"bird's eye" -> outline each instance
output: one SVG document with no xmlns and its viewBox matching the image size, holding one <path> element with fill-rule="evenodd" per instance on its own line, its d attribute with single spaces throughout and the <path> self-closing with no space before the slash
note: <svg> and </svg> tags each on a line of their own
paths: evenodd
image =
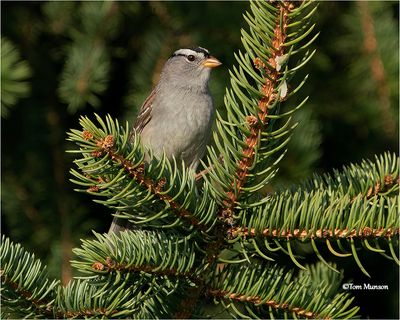
<svg viewBox="0 0 400 320">
<path fill-rule="evenodd" d="M 195 56 L 193 55 L 188 55 L 187 58 L 187 60 L 192 62 L 193 61 L 195 60 Z"/>
</svg>

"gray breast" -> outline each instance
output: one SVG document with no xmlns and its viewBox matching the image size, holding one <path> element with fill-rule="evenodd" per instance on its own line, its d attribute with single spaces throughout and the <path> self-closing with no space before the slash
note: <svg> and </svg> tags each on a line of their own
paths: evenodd
<svg viewBox="0 0 400 320">
<path fill-rule="evenodd" d="M 199 161 L 204 154 L 206 146 L 209 140 L 211 128 L 214 116 L 214 110 L 211 96 L 206 92 L 192 92 L 186 89 L 177 90 L 176 89 L 165 94 L 160 94 L 155 98 L 152 108 L 152 119 L 143 130 L 141 134 L 142 141 L 144 145 L 150 147 L 156 157 L 160 157 L 164 151 L 167 157 L 171 160 L 174 155 L 178 162 L 183 160 L 187 166 L 194 170 L 197 168 Z"/>
</svg>

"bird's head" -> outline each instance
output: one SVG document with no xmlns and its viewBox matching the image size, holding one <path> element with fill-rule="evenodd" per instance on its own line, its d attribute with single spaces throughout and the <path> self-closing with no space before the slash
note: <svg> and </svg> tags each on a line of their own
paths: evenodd
<svg viewBox="0 0 400 320">
<path fill-rule="evenodd" d="M 221 65 L 220 61 L 211 55 L 207 49 L 201 47 L 191 48 L 180 49 L 174 52 L 165 65 L 161 76 L 166 78 L 165 80 L 174 82 L 175 85 L 177 81 L 183 86 L 190 85 L 194 87 L 206 87 L 209 79 L 211 69 L 212 69 Z"/>
</svg>

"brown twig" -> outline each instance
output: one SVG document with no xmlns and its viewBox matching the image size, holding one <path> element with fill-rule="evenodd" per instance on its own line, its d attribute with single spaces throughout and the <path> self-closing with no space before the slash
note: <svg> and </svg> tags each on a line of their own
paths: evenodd
<svg viewBox="0 0 400 320">
<path fill-rule="evenodd" d="M 226 190 L 226 198 L 219 210 L 218 215 L 221 225 L 221 230 L 215 229 L 215 234 L 216 240 L 208 245 L 206 251 L 207 269 L 211 268 L 214 264 L 225 243 L 225 237 L 226 233 L 233 224 L 233 211 L 242 188 L 245 185 L 249 171 L 255 159 L 255 148 L 257 145 L 262 131 L 268 123 L 268 107 L 274 103 L 278 98 L 275 92 L 278 83 L 279 75 L 277 68 L 271 70 L 263 63 L 261 59 L 257 58 L 253 61 L 255 67 L 266 74 L 264 86 L 262 88 L 262 97 L 258 102 L 257 117 L 254 115 L 246 117 L 246 121 L 250 129 L 250 135 L 246 137 L 246 146 L 243 150 L 242 157 L 238 164 L 238 169 L 232 182 L 230 190 Z M 275 36 L 272 43 L 271 57 L 268 62 L 271 66 L 276 67 L 276 58 L 284 55 L 284 49 L 282 45 L 286 38 L 286 31 L 287 13 L 293 8 L 293 4 L 289 2 L 280 2 L 278 5 L 281 11 L 283 18 L 283 25 L 282 30 L 278 19 L 274 32 Z"/>
<path fill-rule="evenodd" d="M 325 229 L 319 229 L 315 231 L 312 231 L 304 229 L 285 230 L 277 229 L 271 229 L 257 230 L 254 228 L 248 229 L 250 228 L 244 227 L 234 227 L 229 230 L 230 235 L 233 239 L 239 236 L 246 237 L 267 237 L 279 239 L 297 239 L 302 241 L 308 239 L 337 239 L 360 238 L 390 238 L 400 233 L 400 228 L 387 228 L 389 229 L 382 228 L 374 229 L 369 227 L 365 227 L 359 230 L 353 229 Z"/>
<path fill-rule="evenodd" d="M 200 223 L 198 219 L 193 216 L 192 213 L 184 208 L 169 195 L 162 192 L 167 181 L 164 177 L 156 181 L 146 176 L 145 167 L 144 162 L 138 166 L 135 166 L 122 155 L 118 153 L 114 147 L 115 142 L 113 135 L 107 135 L 104 139 L 96 140 L 95 141 L 99 149 L 91 154 L 95 157 L 99 157 L 107 154 L 114 162 L 118 163 L 123 167 L 130 177 L 134 179 L 139 184 L 145 187 L 161 200 L 167 202 L 174 213 L 181 218 L 187 221 L 195 227 L 201 230 L 206 230 L 208 227 Z M 85 130 L 83 133 L 83 137 L 93 137 L 93 134 Z"/>
<path fill-rule="evenodd" d="M 95 308 L 93 309 L 82 309 L 79 311 L 68 311 L 65 313 L 63 318 L 80 318 L 91 317 L 100 315 L 105 316 L 109 316 L 111 315 L 120 312 L 117 310 L 108 311 L 106 308 Z"/>
<path fill-rule="evenodd" d="M 40 310 L 40 313 L 50 317 L 51 319 L 55 316 L 58 318 L 63 318 L 62 313 L 56 312 L 51 304 L 51 302 L 43 299 L 32 299 L 33 293 L 21 287 L 18 283 L 11 281 L 11 279 L 4 274 L 4 270 L 0 268 L 1 280 L 2 284 L 10 286 L 16 293 L 20 294 L 23 298 L 27 300 L 38 310 Z"/>
<path fill-rule="evenodd" d="M 267 63 L 274 68 L 270 68 L 259 58 L 255 58 L 253 62 L 255 67 L 267 75 L 265 78 L 265 83 L 261 89 L 262 97 L 258 102 L 258 110 L 257 117 L 254 115 L 248 116 L 246 120 L 250 130 L 250 134 L 245 138 L 246 146 L 243 150 L 241 159 L 236 167 L 238 167 L 231 185 L 230 190 L 226 191 L 226 198 L 223 202 L 223 206 L 219 212 L 219 219 L 228 225 L 233 225 L 233 214 L 234 208 L 239 197 L 243 187 L 247 181 L 247 177 L 255 159 L 255 149 L 258 144 L 262 131 L 269 122 L 268 119 L 269 106 L 273 105 L 279 97 L 276 92 L 278 86 L 279 76 L 276 59 L 284 55 L 284 47 L 282 46 L 285 42 L 288 16 L 287 15 L 294 4 L 287 2 L 281 2 L 278 5 L 282 19 L 282 26 L 278 19 L 274 32 L 274 37 L 272 40 L 272 47 L 270 57 Z"/>
<path fill-rule="evenodd" d="M 124 263 L 119 263 L 113 260 L 108 256 L 104 262 L 105 263 L 98 261 L 94 262 L 91 266 L 93 270 L 100 271 L 105 272 L 103 271 L 110 272 L 143 272 L 153 274 L 157 276 L 172 276 L 190 279 L 193 283 L 199 284 L 201 281 L 199 277 L 193 275 L 193 271 L 187 272 L 179 272 L 174 268 L 165 269 L 161 269 L 157 266 L 147 265 L 143 264 L 138 266 L 139 265 L 134 265 L 128 266 Z"/>
<path fill-rule="evenodd" d="M 346 228 L 342 229 L 337 228 L 333 230 L 329 229 L 320 229 L 311 232 L 305 229 L 302 230 L 298 229 L 291 230 L 271 229 L 257 230 L 253 228 L 250 229 L 244 226 L 237 227 L 233 227 L 228 230 L 228 233 L 231 238 L 235 238 L 239 236 L 250 237 L 256 237 L 258 236 L 276 238 L 284 238 L 286 239 L 295 238 L 299 240 L 312 239 L 328 239 L 332 238 L 335 239 L 352 238 L 356 237 L 361 238 L 378 238 L 383 237 L 390 238 L 398 234 L 400 229 L 398 228 L 391 228 L 387 229 L 381 228 L 375 229 L 368 227 L 358 230 L 354 229 L 350 230 Z M 381 193 L 387 192 L 392 187 L 396 184 L 400 184 L 399 178 L 394 177 L 391 175 L 386 175 L 384 178 L 384 183 L 376 182 L 373 187 L 370 187 L 365 195 L 366 199 L 369 199 Z M 355 201 L 358 197 L 354 197 L 351 202 Z"/>
<path fill-rule="evenodd" d="M 218 289 L 211 289 L 207 291 L 207 295 L 214 297 L 227 299 L 235 301 L 253 303 L 251 304 L 260 305 L 264 299 L 258 296 L 250 296 L 238 293 L 231 293 L 231 292 Z M 298 316 L 309 318 L 322 318 L 317 314 L 299 307 L 292 306 L 286 303 L 280 303 L 274 300 L 269 300 L 264 303 L 266 306 L 274 308 L 274 309 L 288 312 L 296 314 Z M 331 319 L 329 318 L 323 318 L 326 319 Z"/>
<path fill-rule="evenodd" d="M 206 255 L 205 259 L 206 265 L 205 269 L 200 277 L 196 287 L 190 288 L 188 291 L 188 298 L 182 300 L 180 304 L 179 312 L 175 313 L 175 319 L 186 319 L 190 318 L 193 312 L 195 306 L 200 296 L 204 295 L 206 287 L 205 286 L 205 276 L 208 271 L 214 266 L 214 263 L 218 257 L 219 254 L 223 248 L 225 242 L 224 239 L 224 233 L 220 232 L 218 228 L 214 228 L 215 241 L 211 241 L 206 248 Z"/>
<path fill-rule="evenodd" d="M 210 171 L 216 166 L 212 164 L 213 165 L 211 165 L 203 170 L 199 172 L 195 175 L 195 180 L 198 181 L 204 178 L 202 177 L 210 173 Z M 219 162 L 222 163 L 223 163 L 223 157 L 221 154 L 218 158 Z"/>
<path fill-rule="evenodd" d="M 109 155 L 112 160 L 122 165 L 130 177 L 132 177 L 139 184 L 147 188 L 161 200 L 167 201 L 175 214 L 191 223 L 195 228 L 206 231 L 207 227 L 199 222 L 190 212 L 180 206 L 172 197 L 161 192 L 166 183 L 166 179 L 164 178 L 154 181 L 146 176 L 144 163 L 134 168 L 132 163 L 116 152 L 114 145 L 114 137 L 110 135 L 100 140 L 95 140 L 99 149 L 92 155 L 96 157 L 102 157 L 105 153 Z M 197 301 L 199 296 L 203 290 L 203 286 L 204 280 L 200 278 L 196 277 L 189 273 L 179 273 L 174 269 L 162 270 L 156 271 L 154 267 L 150 266 L 133 266 L 128 269 L 135 272 L 146 272 L 161 275 L 170 275 L 188 278 L 197 286 L 188 290 L 188 298 L 182 300 L 180 311 L 174 316 L 177 318 L 189 318 Z M 112 271 L 127 267 L 123 265 L 114 263 L 109 258 L 105 264 L 96 261 L 91 267 L 98 270 L 105 270 Z M 88 131 L 83 131 L 83 136 L 85 140 L 89 140 L 93 139 L 93 134 Z M 98 191 L 96 184 L 88 189 L 91 191 Z"/>
</svg>

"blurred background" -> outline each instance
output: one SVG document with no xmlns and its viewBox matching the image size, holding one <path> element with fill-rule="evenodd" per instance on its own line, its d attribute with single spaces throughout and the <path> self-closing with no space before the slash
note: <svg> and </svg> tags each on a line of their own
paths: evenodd
<svg viewBox="0 0 400 320">
<path fill-rule="evenodd" d="M 213 71 L 211 86 L 216 106 L 223 111 L 223 93 L 229 82 L 228 70 L 234 62 L 233 53 L 241 47 L 240 28 L 246 27 L 242 15 L 248 6 L 248 2 L 42 2 L 1 2 L 1 137 L 2 141 L 1 184 L 2 233 L 20 243 L 47 263 L 51 275 L 67 282 L 73 275 L 69 262 L 73 257 L 71 249 L 79 245 L 79 239 L 92 237 L 91 230 L 106 232 L 112 219 L 110 210 L 93 202 L 90 196 L 74 192 L 69 171 L 74 157 L 64 151 L 75 148 L 66 141 L 66 132 L 71 128 L 77 128 L 80 115 L 109 114 L 122 121 L 133 121 L 139 107 L 157 81 L 163 62 L 178 48 L 198 45 L 208 48 L 224 65 Z M 326 172 L 388 150 L 398 154 L 399 81 L 399 2 L 321 2 L 315 18 L 320 35 L 314 44 L 317 54 L 297 76 L 311 75 L 298 98 L 311 97 L 295 118 L 301 121 L 292 138 L 278 175 L 269 189 L 274 190 L 292 185 L 317 173 Z M 338 260 L 339 267 L 346 267 L 345 280 L 354 283 L 389 284 L 389 291 L 354 291 L 355 303 L 361 306 L 363 318 L 399 318 L 398 269 L 393 262 L 363 250 L 361 257 L 373 279 L 365 278 L 351 259 Z"/>
</svg>

